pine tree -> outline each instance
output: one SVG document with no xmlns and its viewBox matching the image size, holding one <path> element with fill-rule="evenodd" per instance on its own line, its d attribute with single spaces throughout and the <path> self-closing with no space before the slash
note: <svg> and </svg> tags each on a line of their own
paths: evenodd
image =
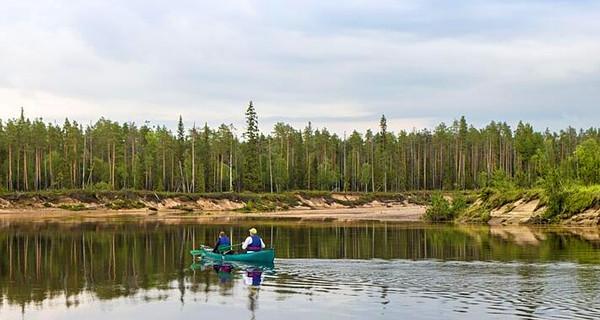
<svg viewBox="0 0 600 320">
<path fill-rule="evenodd" d="M 247 127 L 244 134 L 245 142 L 243 177 L 243 186 L 244 190 L 256 192 L 261 190 L 260 170 L 259 159 L 259 139 L 258 118 L 254 107 L 252 101 L 250 101 L 245 114 Z"/>
<path fill-rule="evenodd" d="M 381 158 L 380 162 L 381 170 L 383 170 L 383 191 L 387 193 L 387 163 L 388 165 L 387 156 L 386 144 L 387 134 L 387 120 L 383 114 L 380 120 L 380 129 L 381 151 Z"/>
<path fill-rule="evenodd" d="M 175 169 L 179 177 L 177 185 L 185 192 L 187 191 L 187 187 L 184 170 L 185 157 L 184 159 L 185 151 L 185 128 L 183 122 L 181 114 L 179 117 L 177 128 L 177 146 L 176 161 L 175 166 L 178 166 Z"/>
</svg>

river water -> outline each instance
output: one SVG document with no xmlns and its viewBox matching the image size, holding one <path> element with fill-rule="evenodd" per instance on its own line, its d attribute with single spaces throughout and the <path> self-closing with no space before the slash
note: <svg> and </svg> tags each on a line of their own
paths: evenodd
<svg viewBox="0 0 600 320">
<path fill-rule="evenodd" d="M 260 221 L 202 225 L 187 223 L 124 221 L 120 222 L 28 223 L 4 221 L 0 225 L 0 319 L 188 319 L 192 318 L 261 319 L 525 319 L 600 319 L 600 230 L 514 227 L 493 228 L 486 227 L 409 224 L 361 223 L 334 223 L 311 224 Z M 258 228 L 266 243 L 275 247 L 277 258 L 273 266 L 224 265 L 192 261 L 189 250 L 203 243 L 212 243 L 220 230 L 226 231 L 236 242 L 241 241 L 250 226 Z"/>
</svg>

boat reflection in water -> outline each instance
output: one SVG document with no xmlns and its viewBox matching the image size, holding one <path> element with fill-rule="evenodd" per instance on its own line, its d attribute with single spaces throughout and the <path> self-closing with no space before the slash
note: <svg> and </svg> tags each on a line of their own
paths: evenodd
<svg viewBox="0 0 600 320">
<path fill-rule="evenodd" d="M 223 261 L 219 261 L 208 259 L 200 259 L 189 267 L 193 271 L 201 271 L 205 272 L 212 269 L 216 274 L 219 280 L 220 284 L 227 286 L 233 285 L 236 275 L 240 274 L 244 284 L 248 287 L 248 309 L 251 313 L 251 319 L 255 319 L 255 313 L 258 308 L 258 302 L 260 287 L 264 280 L 265 273 L 274 274 L 274 263 L 255 263 Z"/>
<path fill-rule="evenodd" d="M 234 268 L 230 263 L 224 263 L 221 265 L 214 265 L 212 269 L 216 272 L 220 282 L 223 283 L 230 282 L 232 277 L 232 272 Z"/>
<path fill-rule="evenodd" d="M 249 286 L 253 286 L 256 287 L 260 286 L 263 280 L 263 271 L 261 268 L 253 267 L 248 267 L 243 274 L 244 283 Z"/>
<path fill-rule="evenodd" d="M 256 287 L 260 286 L 264 278 L 264 272 L 274 272 L 274 263 L 256 263 L 221 261 L 217 261 L 209 259 L 199 259 L 198 261 L 193 263 L 190 267 L 191 270 L 196 271 L 204 271 L 210 269 L 214 270 L 218 277 L 220 282 L 223 283 L 231 282 L 234 277 L 235 271 L 240 271 L 243 281 L 246 285 Z"/>
</svg>

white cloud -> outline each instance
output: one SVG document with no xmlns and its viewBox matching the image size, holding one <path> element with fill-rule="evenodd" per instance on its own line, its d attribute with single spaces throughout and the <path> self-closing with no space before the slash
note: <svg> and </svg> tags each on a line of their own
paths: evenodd
<svg viewBox="0 0 600 320">
<path fill-rule="evenodd" d="M 375 128 L 381 114 L 388 115 L 390 126 L 415 127 L 451 120 L 464 114 L 479 124 L 494 119 L 512 122 L 522 118 L 542 126 L 581 126 L 598 125 L 600 93 L 596 88 L 600 81 L 600 6 L 592 2 L 570 3 L 554 1 L 462 1 L 451 4 L 435 1 L 382 2 L 362 1 L 327 2 L 317 1 L 239 1 L 218 2 L 181 1 L 170 5 L 149 1 L 67 3 L 59 1 L 9 2 L 0 14 L 0 118 L 12 117 L 22 105 L 29 115 L 52 119 L 75 118 L 86 122 L 104 116 L 121 121 L 151 121 L 159 123 L 174 121 L 180 113 L 188 122 L 231 123 L 242 124 L 244 106 L 253 99 L 265 125 L 280 119 L 294 123 L 321 123 L 340 132 L 372 123 Z M 575 117 L 572 113 L 585 113 L 587 117 Z"/>
</svg>

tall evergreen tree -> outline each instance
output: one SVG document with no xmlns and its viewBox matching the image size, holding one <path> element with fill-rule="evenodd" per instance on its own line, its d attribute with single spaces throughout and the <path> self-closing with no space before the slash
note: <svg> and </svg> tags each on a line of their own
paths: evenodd
<svg viewBox="0 0 600 320">
<path fill-rule="evenodd" d="M 259 158 L 259 139 L 258 118 L 254 107 L 251 100 L 245 113 L 246 117 L 246 132 L 244 133 L 245 143 L 244 163 L 243 174 L 243 188 L 248 191 L 252 191 L 256 192 L 261 190 L 261 180 Z"/>
</svg>

